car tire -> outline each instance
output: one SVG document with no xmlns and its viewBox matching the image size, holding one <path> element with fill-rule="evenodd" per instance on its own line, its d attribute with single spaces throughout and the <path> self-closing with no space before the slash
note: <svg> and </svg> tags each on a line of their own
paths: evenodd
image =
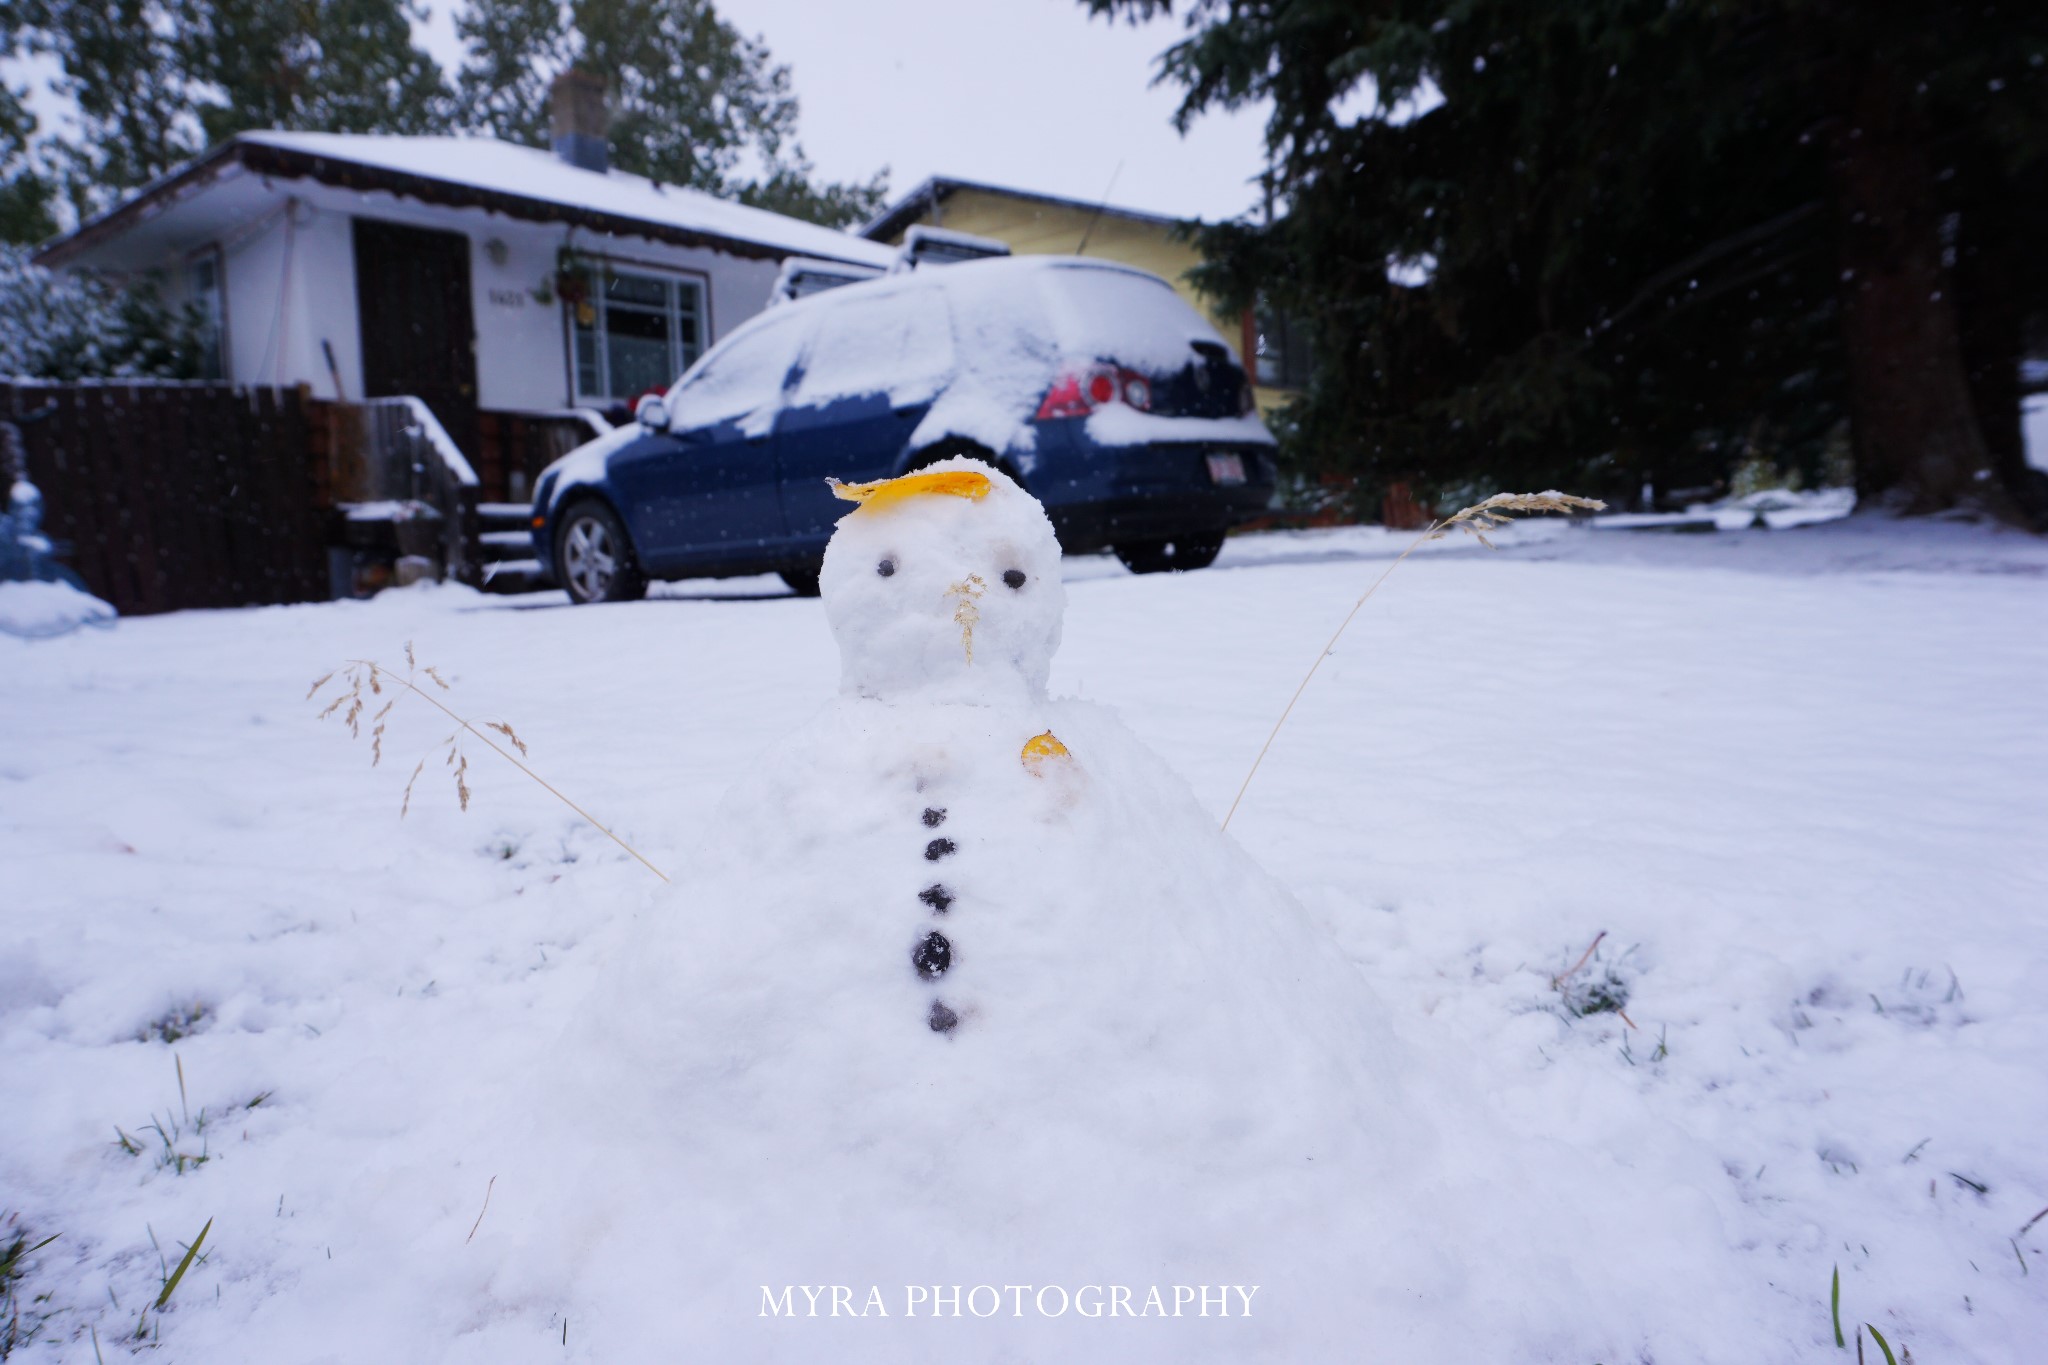
<svg viewBox="0 0 2048 1365">
<path fill-rule="evenodd" d="M 779 575 L 795 596 L 802 598 L 814 598 L 820 595 L 820 580 L 821 564 L 812 564 L 806 566 L 781 570 Z"/>
<path fill-rule="evenodd" d="M 637 600 L 645 595 L 647 582 L 638 565 L 629 536 L 617 515 L 604 503 L 588 499 L 572 505 L 559 519 L 554 553 L 558 577 L 573 604 Z"/>
<path fill-rule="evenodd" d="M 1116 542 L 1112 547 L 1115 554 L 1131 572 L 1138 574 L 1189 571 L 1205 568 L 1214 563 L 1224 543 L 1225 532 L 1218 530 L 1183 534 L 1167 539 Z"/>
</svg>

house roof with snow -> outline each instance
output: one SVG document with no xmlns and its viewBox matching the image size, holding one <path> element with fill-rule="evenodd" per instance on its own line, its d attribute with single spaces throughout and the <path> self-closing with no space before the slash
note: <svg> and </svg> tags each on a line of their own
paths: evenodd
<svg viewBox="0 0 2048 1365">
<path fill-rule="evenodd" d="M 955 193 L 969 191 L 1168 227 L 1184 221 L 1176 217 L 1114 206 L 1103 202 L 1086 201 L 959 178 L 929 177 L 859 229 L 861 236 L 879 242 L 892 241 Z"/>
<path fill-rule="evenodd" d="M 117 265 L 112 244 L 170 217 L 212 188 L 240 181 L 266 189 L 278 181 L 308 182 L 358 192 L 382 191 L 433 205 L 477 208 L 529 221 L 562 223 L 599 232 L 767 258 L 795 255 L 887 267 L 895 251 L 850 234 L 617 170 L 596 171 L 569 164 L 548 151 L 479 136 L 405 136 L 259 131 L 241 133 L 166 175 L 42 249 L 37 258 L 46 266 Z"/>
</svg>

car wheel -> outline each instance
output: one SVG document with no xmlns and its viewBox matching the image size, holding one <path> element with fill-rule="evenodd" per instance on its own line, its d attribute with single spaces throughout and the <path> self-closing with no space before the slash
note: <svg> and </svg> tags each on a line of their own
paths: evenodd
<svg viewBox="0 0 2048 1365">
<path fill-rule="evenodd" d="M 1221 530 L 1183 534 L 1169 539 L 1118 542 L 1112 547 L 1115 554 L 1131 572 L 1139 574 L 1194 570 L 1209 567 L 1218 556 L 1226 537 Z"/>
<path fill-rule="evenodd" d="M 821 564 L 813 564 L 802 567 L 780 570 L 779 575 L 797 597 L 810 598 L 820 596 L 820 578 Z"/>
<path fill-rule="evenodd" d="M 645 595 L 647 584 L 637 565 L 628 535 L 615 513 L 602 502 L 586 501 L 574 505 L 560 520 L 556 543 L 556 561 L 561 582 L 574 604 L 635 600 Z"/>
</svg>

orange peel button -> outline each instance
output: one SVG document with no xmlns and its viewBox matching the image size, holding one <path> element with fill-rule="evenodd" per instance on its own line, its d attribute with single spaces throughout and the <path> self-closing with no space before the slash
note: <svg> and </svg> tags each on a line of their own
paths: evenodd
<svg viewBox="0 0 2048 1365">
<path fill-rule="evenodd" d="M 978 500 L 988 495 L 991 485 L 988 475 L 975 471 L 958 469 L 911 474 L 896 478 L 858 484 L 847 484 L 834 479 L 826 480 L 836 498 L 860 504 L 856 512 L 882 508 L 921 495 L 946 495 Z"/>
<path fill-rule="evenodd" d="M 1046 731 L 1028 740 L 1022 747 L 1020 759 L 1026 769 L 1034 775 L 1040 775 L 1043 764 L 1050 759 L 1071 759 L 1070 750 L 1050 732 Z"/>
</svg>

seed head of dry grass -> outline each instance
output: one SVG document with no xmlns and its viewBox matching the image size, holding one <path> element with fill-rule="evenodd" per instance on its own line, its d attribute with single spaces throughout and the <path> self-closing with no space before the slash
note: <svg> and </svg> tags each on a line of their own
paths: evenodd
<svg viewBox="0 0 2048 1365">
<path fill-rule="evenodd" d="M 1465 531 L 1489 549 L 1496 548 L 1484 533 L 1511 523 L 1515 513 L 1594 511 L 1606 510 L 1604 501 L 1579 497 L 1551 490 L 1535 494 L 1496 494 L 1432 525 L 1425 533 L 1423 539 L 1429 541 L 1445 538 L 1454 530 Z"/>
<path fill-rule="evenodd" d="M 532 779 L 666 882 L 670 879 L 635 849 L 521 761 L 529 755 L 528 746 L 507 721 L 472 721 L 456 712 L 438 696 L 420 685 L 423 679 L 442 693 L 453 692 L 450 684 L 434 666 L 419 664 L 411 641 L 404 649 L 407 669 L 403 675 L 370 660 L 349 660 L 313 683 L 305 699 L 310 702 L 339 675 L 343 686 L 319 714 L 321 720 L 340 711 L 353 737 L 360 737 L 366 689 L 373 700 L 390 688 L 394 695 L 370 716 L 372 767 L 380 765 L 387 720 L 398 701 L 409 695 L 420 699 L 454 722 L 457 728 L 422 755 L 406 784 L 401 803 L 401 819 L 409 812 L 411 797 L 429 759 L 439 753 L 450 775 L 460 808 L 466 813 L 474 792 L 467 782 L 468 756 L 463 747 L 465 735 L 473 737 Z M 497 732 L 517 751 L 517 757 L 483 732 Z"/>
</svg>

